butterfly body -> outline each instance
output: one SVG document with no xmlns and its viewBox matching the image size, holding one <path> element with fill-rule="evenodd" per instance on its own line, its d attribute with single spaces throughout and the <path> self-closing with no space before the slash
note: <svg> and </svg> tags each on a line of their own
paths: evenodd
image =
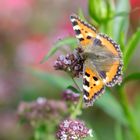
<svg viewBox="0 0 140 140">
<path fill-rule="evenodd" d="M 85 58 L 84 66 L 83 71 L 83 87 L 84 99 L 86 103 L 91 104 L 103 93 L 104 93 L 105 86 L 110 87 L 111 87 L 117 84 L 120 84 L 122 80 L 122 69 L 123 65 L 122 58 L 122 54 L 119 45 L 109 37 L 106 35 L 101 33 L 97 33 L 96 29 L 92 26 L 86 22 L 82 21 L 78 16 L 72 14 L 71 19 L 72 24 L 76 35 L 76 37 L 79 41 L 80 46 L 83 50 L 83 54 Z"/>
</svg>

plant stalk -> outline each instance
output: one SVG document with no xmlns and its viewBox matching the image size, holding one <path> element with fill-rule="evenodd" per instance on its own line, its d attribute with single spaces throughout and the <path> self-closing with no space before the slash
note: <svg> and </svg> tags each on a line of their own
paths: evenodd
<svg viewBox="0 0 140 140">
<path fill-rule="evenodd" d="M 75 109 L 71 115 L 70 118 L 75 119 L 81 112 L 82 105 L 83 101 L 83 94 L 81 92 L 80 97 L 78 103 Z"/>
<path fill-rule="evenodd" d="M 134 134 L 136 140 L 140 140 L 140 134 L 137 127 L 135 120 L 135 118 L 133 114 L 134 113 L 132 113 L 130 108 L 131 108 L 129 105 L 126 94 L 124 90 L 124 86 L 120 86 L 122 87 L 119 87 L 119 91 L 120 99 L 122 105 L 123 111 L 124 109 L 124 114 L 125 114 L 129 124 L 130 129 L 131 129 L 133 134 Z"/>
</svg>

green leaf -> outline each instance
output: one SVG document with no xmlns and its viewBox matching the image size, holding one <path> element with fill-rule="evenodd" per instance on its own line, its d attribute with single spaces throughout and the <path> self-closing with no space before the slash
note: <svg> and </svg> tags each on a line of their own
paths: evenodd
<svg viewBox="0 0 140 140">
<path fill-rule="evenodd" d="M 66 79 L 66 75 L 64 79 L 64 77 L 53 74 L 52 74 L 45 72 L 37 70 L 32 69 L 28 70 L 34 75 L 39 78 L 46 81 L 51 85 L 57 88 L 57 87 L 62 89 L 66 89 L 68 86 L 73 84 L 73 82 L 68 76 Z"/>
<path fill-rule="evenodd" d="M 89 13 L 92 18 L 99 24 L 103 24 L 104 21 L 105 23 L 110 16 L 111 15 L 113 14 L 112 5 L 112 1 L 108 1 L 100 0 L 96 1 L 98 0 L 89 0 L 88 7 Z"/>
<path fill-rule="evenodd" d="M 136 120 L 139 131 L 140 129 L 140 120 L 139 122 L 140 114 L 140 91 L 139 91 L 135 94 L 134 99 L 134 103 L 133 107 L 134 111 L 133 109 L 134 112 L 133 112 L 135 115 Z"/>
<path fill-rule="evenodd" d="M 89 13 L 92 18 L 93 19 L 98 23 L 100 23 L 100 19 L 99 19 L 98 15 L 100 15 L 100 12 L 99 5 L 101 2 L 101 0 L 96 1 L 98 0 L 89 0 L 88 3 L 88 7 Z"/>
<path fill-rule="evenodd" d="M 111 19 L 109 18 L 114 16 L 114 12 L 115 8 L 114 10 L 114 5 L 112 0 L 108 0 L 110 1 L 106 1 L 106 6 L 107 12 L 106 17 L 105 15 L 103 20 L 102 21 L 103 26 L 104 24 L 104 29 L 105 33 L 112 37 L 113 37 L 113 27 L 114 25 L 113 20 L 109 20 Z M 102 8 L 103 10 L 103 7 Z"/>
<path fill-rule="evenodd" d="M 43 59 L 41 62 L 42 63 L 44 63 L 46 61 L 52 56 L 62 47 L 65 45 L 73 46 L 77 44 L 77 42 L 76 38 L 69 37 L 62 40 L 58 40 L 60 41 L 56 42 L 52 48 L 48 53 Z"/>
<path fill-rule="evenodd" d="M 124 68 L 125 70 L 129 62 L 130 58 L 131 58 L 134 51 L 140 42 L 140 28 L 138 28 L 138 29 L 132 36 L 129 40 L 128 44 L 127 45 L 124 52 Z"/>
<path fill-rule="evenodd" d="M 121 127 L 120 123 L 117 122 L 115 126 L 115 140 L 123 140 L 122 128 Z"/>
<path fill-rule="evenodd" d="M 120 35 L 119 41 L 118 41 L 120 45 L 120 47 L 122 51 L 123 52 L 124 52 L 125 46 L 125 41 L 124 43 L 125 37 L 123 32 L 121 32 Z"/>
<path fill-rule="evenodd" d="M 120 37 L 120 33 L 123 32 L 124 32 L 125 37 L 127 34 L 129 21 L 129 17 L 127 16 L 117 16 L 114 20 L 114 35 L 113 39 L 114 37 L 116 41 L 118 41 Z M 117 0 L 117 3 L 115 11 L 116 12 L 115 15 L 117 15 L 121 13 L 129 13 L 130 9 L 129 2 L 129 0 Z"/>
<path fill-rule="evenodd" d="M 80 93 L 76 88 L 70 85 L 71 86 L 69 86 L 66 88 L 76 93 Z"/>
<path fill-rule="evenodd" d="M 133 73 L 124 78 L 122 85 L 123 84 L 124 84 L 130 81 L 135 80 L 140 80 L 140 72 L 136 72 L 138 73 Z"/>
<path fill-rule="evenodd" d="M 126 117 L 125 116 L 123 112 L 123 110 L 121 106 L 117 100 L 110 94 L 109 95 L 109 91 L 105 93 L 100 99 L 95 102 L 95 106 L 96 105 L 99 107 L 106 113 L 111 117 L 118 121 L 120 124 L 126 125 L 127 123 Z"/>
<path fill-rule="evenodd" d="M 114 15 L 115 19 L 117 17 L 124 17 L 129 16 L 130 13 L 126 12 L 119 12 Z"/>
<path fill-rule="evenodd" d="M 93 137 L 88 136 L 88 137 L 83 140 L 97 140 L 97 138 L 93 136 Z"/>
</svg>

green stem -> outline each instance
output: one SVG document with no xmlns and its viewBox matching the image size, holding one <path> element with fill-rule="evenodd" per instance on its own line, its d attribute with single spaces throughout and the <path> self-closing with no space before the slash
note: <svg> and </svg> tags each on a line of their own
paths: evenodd
<svg viewBox="0 0 140 140">
<path fill-rule="evenodd" d="M 83 92 L 82 91 L 78 85 L 73 77 L 72 78 L 72 79 L 76 87 L 79 91 L 79 92 Z"/>
<path fill-rule="evenodd" d="M 81 93 L 78 103 L 75 109 L 71 115 L 70 118 L 74 119 L 79 115 L 80 115 L 83 101 L 83 94 Z"/>
<path fill-rule="evenodd" d="M 119 87 L 119 90 L 120 100 L 122 104 L 123 109 L 129 124 L 129 126 L 132 131 L 134 135 L 136 140 L 140 140 L 140 135 L 138 131 L 137 124 L 136 126 L 135 118 L 132 112 L 131 111 L 127 98 L 127 97 L 124 90 L 124 86 L 120 86 L 122 87 Z"/>
<path fill-rule="evenodd" d="M 114 131 L 115 129 L 115 140 L 124 140 L 123 136 L 122 127 L 120 123 L 118 122 L 116 122 L 115 127 Z"/>
</svg>

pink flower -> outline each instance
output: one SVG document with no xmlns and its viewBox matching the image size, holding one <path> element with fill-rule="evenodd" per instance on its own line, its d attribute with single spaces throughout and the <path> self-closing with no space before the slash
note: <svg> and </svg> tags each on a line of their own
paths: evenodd
<svg viewBox="0 0 140 140">
<path fill-rule="evenodd" d="M 81 48 L 77 48 L 73 53 L 68 53 L 65 57 L 64 55 L 60 55 L 55 62 L 54 67 L 56 70 L 63 70 L 67 72 L 71 73 L 72 76 L 77 77 L 81 76 L 81 75 L 83 71 L 83 67 L 84 59 L 82 55 L 81 54 L 83 50 Z"/>
<path fill-rule="evenodd" d="M 40 68 L 49 68 L 51 63 L 50 62 L 46 64 L 47 63 L 43 64 L 40 64 L 41 61 L 48 52 L 50 50 L 50 46 L 51 46 L 49 41 L 48 40 L 46 36 L 40 35 L 34 35 L 30 37 L 21 43 L 18 47 L 17 53 L 18 57 L 18 62 L 20 66 L 20 64 L 22 65 L 39 67 Z"/>
<path fill-rule="evenodd" d="M 74 120 L 68 119 L 63 121 L 59 124 L 59 128 L 56 135 L 58 140 L 78 140 L 88 137 L 88 136 L 93 137 L 92 132 L 92 130 L 86 127 L 85 123 L 83 121 L 79 120 Z"/>
<path fill-rule="evenodd" d="M 21 12 L 29 10 L 30 6 L 33 4 L 33 0 L 0 0 L 0 13 L 10 14 L 14 13 L 17 14 L 19 14 L 15 12 Z"/>
</svg>

